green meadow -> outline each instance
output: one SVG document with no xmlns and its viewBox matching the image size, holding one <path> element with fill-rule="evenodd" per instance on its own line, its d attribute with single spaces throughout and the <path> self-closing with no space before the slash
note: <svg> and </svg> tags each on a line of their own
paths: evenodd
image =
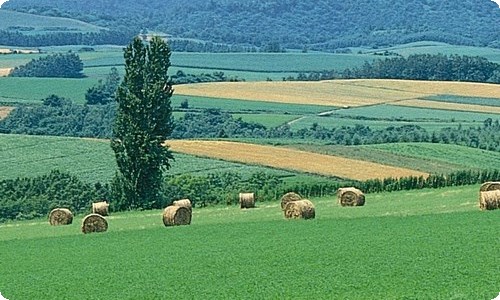
<svg viewBox="0 0 500 300">
<path fill-rule="evenodd" d="M 50 32 L 67 31 L 69 30 L 79 32 L 96 32 L 104 29 L 105 28 L 68 18 L 43 16 L 5 10 L 0 10 L 0 18 L 2 21 L 0 24 L 0 30 L 11 30 L 15 28 L 23 30 L 25 34 L 42 34 Z M 29 27 L 25 25 L 29 23 Z"/>
<path fill-rule="evenodd" d="M 241 210 L 236 207 L 219 206 L 194 210 L 191 226 L 163 227 L 160 211 L 112 213 L 107 219 L 110 228 L 107 232 L 83 235 L 80 231 L 81 216 L 77 216 L 71 225 L 53 227 L 46 219 L 0 224 L 0 268 L 2 272 L 2 295 L 9 299 L 493 299 L 500 290 L 498 278 L 500 260 L 494 251 L 500 246 L 500 241 L 494 231 L 500 211 L 480 211 L 476 205 L 478 185 L 431 190 L 370 194 L 364 207 L 339 207 L 333 197 L 312 199 L 316 209 L 316 218 L 312 220 L 285 220 L 277 202 L 258 202 L 255 209 Z"/>
</svg>

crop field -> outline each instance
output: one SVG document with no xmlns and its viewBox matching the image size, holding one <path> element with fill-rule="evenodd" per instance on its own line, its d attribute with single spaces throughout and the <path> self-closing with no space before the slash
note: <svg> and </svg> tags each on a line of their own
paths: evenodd
<svg viewBox="0 0 500 300">
<path fill-rule="evenodd" d="M 14 135 L 0 134 L 0 180 L 22 177 L 31 177 L 44 175 L 54 169 L 69 173 L 87 182 L 109 182 L 117 169 L 115 158 L 108 141 L 104 140 L 57 137 Z M 282 177 L 288 180 L 316 181 L 321 180 L 314 176 L 259 166 L 254 166 L 206 158 L 197 157 L 180 153 L 174 153 L 175 160 L 171 162 L 171 169 L 167 171 L 168 175 L 190 174 L 197 175 L 219 172 L 236 172 L 245 177 L 257 172 L 264 172 Z"/>
<path fill-rule="evenodd" d="M 467 104 L 487 106 L 492 106 L 496 107 L 500 106 L 500 98 L 489 98 L 471 97 L 467 97 L 448 95 L 436 95 L 438 96 L 429 97 L 422 99 L 424 100 L 428 100 L 442 102 L 452 103 Z"/>
<path fill-rule="evenodd" d="M 445 43 L 437 42 L 421 41 L 423 42 L 415 42 L 381 49 L 371 50 L 362 50 L 362 52 L 368 53 L 379 52 L 387 50 L 401 55 L 406 56 L 413 54 L 428 54 L 437 55 L 435 54 L 453 55 L 457 54 L 471 56 L 482 56 L 495 63 L 500 63 L 500 50 L 496 48 L 450 45 Z"/>
<path fill-rule="evenodd" d="M 456 111 L 438 109 L 403 106 L 386 104 L 380 105 L 356 107 L 348 109 L 338 109 L 319 115 L 306 115 L 301 119 L 290 125 L 292 130 L 297 130 L 303 128 L 309 128 L 315 123 L 327 128 L 337 128 L 341 126 L 353 126 L 360 124 L 367 126 L 373 129 L 382 129 L 391 126 L 417 125 L 431 131 L 437 130 L 447 127 L 457 127 L 459 123 L 462 127 L 480 126 L 488 117 L 494 120 L 500 118 L 500 115 L 492 113 Z"/>
<path fill-rule="evenodd" d="M 352 158 L 361 160 L 374 162 L 397 167 L 410 168 L 424 172 L 436 174 L 445 174 L 461 170 L 467 170 L 471 169 L 484 170 L 500 165 L 500 153 L 496 152 L 456 145 L 425 143 L 393 143 L 389 144 L 367 145 L 354 146 L 324 145 L 291 144 L 289 147 L 306 151 Z"/>
<path fill-rule="evenodd" d="M 396 178 L 410 176 L 427 176 L 427 173 L 409 169 L 393 167 L 376 163 L 357 160 L 341 157 L 308 152 L 278 147 L 233 142 L 219 141 L 174 140 L 173 140 L 166 143 L 171 146 L 173 151 L 205 157 L 221 159 L 249 164 L 254 164 L 268 166 L 276 168 L 329 176 L 360 180 L 391 177 Z"/>
<path fill-rule="evenodd" d="M 444 110 L 464 111 L 477 112 L 489 113 L 500 114 L 500 107 L 490 106 L 485 106 L 466 104 L 451 103 L 434 101 L 425 100 L 417 99 L 410 100 L 406 100 L 399 102 L 393 104 L 398 105 L 414 107 L 420 107 L 437 109 Z"/>
<path fill-rule="evenodd" d="M 85 103 L 85 93 L 87 89 L 98 83 L 96 80 L 90 78 L 74 79 L 50 78 L 5 77 L 4 77 L 0 79 L 0 84 L 2 87 L 0 91 L 0 102 L 23 103 L 42 103 L 39 101 L 53 94 L 73 100 L 76 103 Z"/>
<path fill-rule="evenodd" d="M 445 94 L 472 97 L 497 98 L 500 93 L 499 85 L 472 83 L 390 80 L 333 80 L 331 81 L 309 82 L 241 82 L 219 83 L 203 83 L 177 86 L 176 91 L 178 95 L 206 96 L 207 97 L 265 101 L 284 103 L 324 105 L 342 107 L 352 107 L 385 104 L 424 107 L 428 105 L 446 105 L 444 109 L 498 113 L 493 106 L 486 109 L 482 106 L 467 105 L 455 103 L 444 104 L 418 99 L 424 97 Z"/>
<path fill-rule="evenodd" d="M 34 30 L 27 31 L 24 33 L 31 34 L 41 34 L 49 32 L 65 31 L 69 30 L 83 32 L 96 32 L 105 28 L 68 18 L 42 16 L 24 13 L 5 10 L 0 10 L 0 18 L 3 21 L 0 25 L 0 30 L 8 30 L 13 27 L 26 27 L 26 23 Z"/>
<path fill-rule="evenodd" d="M 10 299 L 308 299 L 493 299 L 498 293 L 500 286 L 496 278 L 500 269 L 498 256 L 491 254 L 500 246 L 498 236 L 492 232 L 498 221 L 499 211 L 481 212 L 477 206 L 477 186 L 430 190 L 368 194 L 365 207 L 343 208 L 337 205 L 334 198 L 311 199 L 316 207 L 316 220 L 285 220 L 277 202 L 259 202 L 256 209 L 242 210 L 236 207 L 194 208 L 192 225 L 166 228 L 161 221 L 161 211 L 113 213 L 108 217 L 109 229 L 106 233 L 83 235 L 80 231 L 81 216 L 77 216 L 71 225 L 53 227 L 44 219 L 0 224 L 0 269 L 9 271 L 2 273 L 2 295 Z"/>
</svg>

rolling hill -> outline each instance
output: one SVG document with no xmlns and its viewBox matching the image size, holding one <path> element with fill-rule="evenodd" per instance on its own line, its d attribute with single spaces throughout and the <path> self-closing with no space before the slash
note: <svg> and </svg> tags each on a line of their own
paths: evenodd
<svg viewBox="0 0 500 300">
<path fill-rule="evenodd" d="M 474 0 L 448 1 L 431 0 L 407 1 L 367 0 L 344 2 L 333 0 L 300 1 L 296 0 L 258 0 L 246 2 L 237 0 L 213 0 L 209 1 L 195 0 L 187 2 L 180 0 L 161 1 L 103 0 L 93 1 L 92 5 L 78 0 L 63 1 L 51 0 L 10 0 L 1 8 L 44 15 L 70 17 L 113 29 L 124 28 L 132 28 L 163 32 L 172 38 L 181 39 L 187 44 L 212 43 L 236 44 L 260 47 L 266 51 L 280 51 L 282 47 L 300 49 L 329 50 L 358 46 L 378 47 L 426 40 L 444 42 L 453 44 L 500 47 L 500 10 L 494 2 L 485 0 L 480 1 Z"/>
</svg>

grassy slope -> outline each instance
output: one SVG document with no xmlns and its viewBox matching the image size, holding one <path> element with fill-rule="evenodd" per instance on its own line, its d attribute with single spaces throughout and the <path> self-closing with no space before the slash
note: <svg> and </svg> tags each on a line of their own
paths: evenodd
<svg viewBox="0 0 500 300">
<path fill-rule="evenodd" d="M 54 169 L 70 173 L 87 182 L 108 182 L 113 176 L 116 169 L 116 163 L 109 143 L 97 140 L 59 137 L 28 136 L 18 135 L 0 135 L 0 180 L 43 175 Z M 274 174 L 285 177 L 289 180 L 297 180 L 301 181 L 312 180 L 321 180 L 313 176 L 268 168 L 255 166 L 251 166 L 211 159 L 193 157 L 193 156 L 176 153 L 175 160 L 171 163 L 172 167 L 167 173 L 172 175 L 185 174 L 197 175 L 218 172 L 237 172 L 244 176 L 260 171 Z"/>
<path fill-rule="evenodd" d="M 488 249 L 497 249 L 500 245 L 496 234 L 488 234 L 495 225 L 500 211 L 480 212 L 476 203 L 478 185 L 434 190 L 372 194 L 367 195 L 367 205 L 360 208 L 340 208 L 333 198 L 312 199 L 316 206 L 317 219 L 307 221 L 284 220 L 277 203 L 258 203 L 258 209 L 242 210 L 235 207 L 217 207 L 194 210 L 192 226 L 165 228 L 161 222 L 161 211 L 117 213 L 108 218 L 109 232 L 100 234 L 82 235 L 79 228 L 81 216 L 77 217 L 73 224 L 65 227 L 52 227 L 44 220 L 0 225 L 1 254 L 0 267 L 3 281 L 10 283 L 2 288 L 2 294 L 9 299 L 34 299 L 75 298 L 98 299 L 320 299 L 492 299 L 500 289 L 499 281 L 493 280 L 498 274 L 499 257 L 488 255 Z"/>
<path fill-rule="evenodd" d="M 104 28 L 87 23 L 68 18 L 54 17 L 49 17 L 5 10 L 0 10 L 0 18 L 2 21 L 0 24 L 0 30 L 6 30 L 13 26 L 31 27 L 35 30 L 27 32 L 31 34 L 42 33 L 49 31 L 58 31 L 58 28 L 66 28 L 74 31 L 87 32 L 96 32 L 102 30 Z"/>
<path fill-rule="evenodd" d="M 34 176 L 46 174 L 52 169 L 57 169 L 71 173 L 86 181 L 91 182 L 99 181 L 106 182 L 110 180 L 115 172 L 116 166 L 112 151 L 106 142 L 73 138 L 12 135 L 0 135 L 0 180 Z M 412 169 L 430 173 L 444 173 L 466 169 L 486 169 L 500 166 L 500 155 L 495 152 L 453 145 L 414 143 L 406 143 L 363 146 L 352 146 L 316 145 L 294 144 L 287 146 L 309 151 L 330 154 L 379 163 L 392 166 Z M 240 164 L 205 158 L 199 158 L 188 155 L 177 153 L 168 174 L 205 174 L 211 172 L 222 172 L 227 171 L 238 172 L 244 175 L 259 171 L 264 171 L 286 177 L 288 181 L 323 180 L 314 176 L 262 167 Z"/>
</svg>

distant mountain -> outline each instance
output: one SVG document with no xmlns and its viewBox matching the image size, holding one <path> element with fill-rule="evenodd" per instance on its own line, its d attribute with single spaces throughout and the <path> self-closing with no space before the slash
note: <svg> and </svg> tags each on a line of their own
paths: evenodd
<svg viewBox="0 0 500 300">
<path fill-rule="evenodd" d="M 500 48 L 500 7 L 490 0 L 461 0 L 453 1 L 431 0 L 362 0 L 350 1 L 328 0 L 189 0 L 9 0 L 1 8 L 44 15 L 75 18 L 86 22 L 116 30 L 123 28 L 163 32 L 177 38 L 201 40 L 216 43 L 235 44 L 261 47 L 265 46 L 304 49 L 330 50 L 356 46 L 378 47 L 425 40 L 444 42 L 457 45 L 487 46 Z"/>
</svg>

